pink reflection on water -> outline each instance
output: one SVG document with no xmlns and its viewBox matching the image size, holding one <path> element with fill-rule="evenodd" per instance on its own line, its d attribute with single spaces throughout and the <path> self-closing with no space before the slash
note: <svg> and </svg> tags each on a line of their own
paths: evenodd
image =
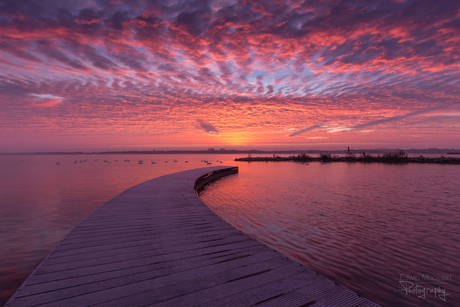
<svg viewBox="0 0 460 307">
<path fill-rule="evenodd" d="M 222 161 L 230 166 L 234 157 L 223 155 L 105 155 L 45 155 L 41 156 L 27 155 L 25 156 L 0 156 L 0 245 L 2 249 L 0 255 L 0 306 L 2 306 L 20 285 L 65 235 L 94 210 L 121 192 L 135 185 L 156 177 L 172 173 L 206 166 L 201 160 Z M 138 164 L 137 160 L 143 160 L 145 164 Z M 172 163 L 164 163 L 167 159 Z M 157 162 L 152 165 L 150 161 Z"/>
<path fill-rule="evenodd" d="M 459 167 L 442 165 L 396 165 L 349 163 L 335 163 L 323 165 L 319 163 L 302 164 L 285 162 L 281 163 L 239 163 L 240 174 L 225 178 L 210 186 L 201 196 L 202 200 L 233 225 L 291 258 L 377 302 L 387 306 L 403 305 L 408 306 L 454 306 L 460 302 L 458 278 L 443 285 L 450 294 L 446 302 L 432 295 L 422 302 L 417 296 L 403 294 L 399 274 L 423 274 L 459 276 L 460 270 L 458 264 L 460 233 L 459 219 L 460 185 Z M 437 283 L 429 283 L 426 287 L 435 287 Z"/>
</svg>

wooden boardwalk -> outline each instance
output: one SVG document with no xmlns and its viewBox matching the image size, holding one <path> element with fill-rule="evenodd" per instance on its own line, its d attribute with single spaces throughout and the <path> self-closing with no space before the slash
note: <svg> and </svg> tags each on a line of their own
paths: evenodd
<svg viewBox="0 0 460 307">
<path fill-rule="evenodd" d="M 296 263 L 236 229 L 213 213 L 197 196 L 195 190 L 208 180 L 236 172 L 238 168 L 220 167 L 211 167 L 177 173 L 150 180 L 127 190 L 106 203 L 85 219 L 66 236 L 31 275 L 5 306 L 212 306 L 374 306 L 378 305 Z"/>
</svg>

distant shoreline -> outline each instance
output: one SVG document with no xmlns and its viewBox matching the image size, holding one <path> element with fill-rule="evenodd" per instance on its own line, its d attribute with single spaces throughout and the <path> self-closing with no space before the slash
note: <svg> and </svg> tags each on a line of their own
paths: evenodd
<svg viewBox="0 0 460 307">
<path fill-rule="evenodd" d="M 160 150 L 144 151 L 112 151 L 90 152 L 77 151 L 73 152 L 28 152 L 6 153 L 0 153 L 0 155 L 95 155 L 128 154 L 205 154 L 322 154 L 326 153 L 331 154 L 345 154 L 349 152 L 346 150 L 258 150 L 254 149 L 248 150 L 229 150 L 221 149 L 219 150 L 210 149 L 206 150 L 168 150 L 164 151 Z M 430 149 L 406 149 L 405 152 L 411 154 L 446 154 L 451 155 L 456 154 L 460 154 L 460 150 L 450 148 L 448 149 L 428 148 Z M 399 148 L 393 149 L 381 148 L 383 149 L 361 149 L 351 150 L 350 152 L 354 154 L 360 154 L 364 152 L 368 154 L 382 154 L 394 151 L 399 151 Z"/>
</svg>

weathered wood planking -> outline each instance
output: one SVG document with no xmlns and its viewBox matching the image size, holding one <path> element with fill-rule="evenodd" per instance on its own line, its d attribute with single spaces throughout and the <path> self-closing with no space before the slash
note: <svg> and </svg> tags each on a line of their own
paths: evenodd
<svg viewBox="0 0 460 307">
<path fill-rule="evenodd" d="M 209 181 L 238 171 L 235 167 L 220 166 L 186 171 L 156 178 L 133 187 L 115 197 L 86 218 L 65 237 L 30 276 L 5 306 L 229 306 L 374 306 L 378 305 L 296 263 L 236 229 L 212 212 L 196 195 L 196 191 Z"/>
</svg>

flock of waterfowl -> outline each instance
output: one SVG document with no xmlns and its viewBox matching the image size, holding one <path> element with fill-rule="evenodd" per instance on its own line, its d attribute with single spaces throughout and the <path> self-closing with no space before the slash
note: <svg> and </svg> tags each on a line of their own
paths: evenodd
<svg viewBox="0 0 460 307">
<path fill-rule="evenodd" d="M 207 160 L 202 160 L 200 161 L 208 165 L 213 164 Z M 138 160 L 138 164 L 142 164 L 144 163 L 143 160 Z M 79 163 L 87 162 L 87 159 L 83 160 L 80 160 Z M 125 162 L 130 162 L 129 158 L 122 161 Z M 112 163 L 108 160 L 104 160 L 105 163 Z M 151 159 L 151 164 L 156 164 L 156 162 L 152 160 Z M 78 160 L 76 160 L 72 163 L 77 164 L 78 162 Z M 222 163 L 222 161 L 217 160 L 216 163 Z M 60 165 L 60 163 L 58 160 L 55 164 Z M 321 164 L 326 164 L 326 162 L 321 161 Z M 180 162 L 175 159 L 172 161 L 176 162 Z M 168 160 L 165 160 L 165 163 L 168 163 Z M 303 164 L 308 165 L 308 163 L 300 163 Z M 95 159 L 94 162 L 96 162 L 99 160 Z M 188 163 L 187 159 L 184 163 Z M 118 162 L 118 160 L 113 160 L 116 162 Z M 269 162 L 267 161 L 266 161 L 267 163 Z"/>
<path fill-rule="evenodd" d="M 79 160 L 81 161 L 76 160 L 72 163 L 76 164 L 79 163 L 87 162 L 87 159 L 83 160 Z M 201 160 L 201 162 L 203 162 L 208 165 L 213 163 L 206 160 Z M 144 164 L 144 161 L 142 160 L 138 160 L 138 164 Z M 125 162 L 130 162 L 129 158 L 122 161 Z M 110 163 L 112 162 L 108 160 L 104 160 L 105 163 Z M 156 164 L 156 162 L 152 160 L 151 159 L 151 164 Z M 61 164 L 58 160 L 56 163 L 56 165 L 60 165 Z M 216 162 L 218 163 L 222 163 L 222 161 L 217 160 Z M 178 160 L 174 159 L 172 160 L 175 162 L 179 162 Z M 163 162 L 168 163 L 168 159 Z M 94 162 L 96 162 L 99 160 L 95 159 Z M 118 162 L 118 160 L 114 160 L 114 162 Z M 185 163 L 188 163 L 187 159 L 186 161 L 185 159 Z"/>
<path fill-rule="evenodd" d="M 207 165 L 213 164 L 207 160 L 202 160 L 200 161 Z M 142 160 L 138 160 L 138 164 L 144 164 L 144 161 Z M 87 162 L 87 159 L 83 160 L 80 160 L 79 163 Z M 130 162 L 129 158 L 122 161 L 125 162 Z M 105 163 L 112 163 L 108 160 L 104 160 Z M 156 162 L 152 160 L 151 159 L 151 164 L 156 164 Z M 321 164 L 326 164 L 326 162 L 320 160 Z M 76 160 L 72 163 L 77 164 L 78 162 L 78 160 Z M 217 160 L 216 163 L 222 163 L 222 161 Z M 58 161 L 55 163 L 58 165 L 62 164 Z M 302 162 L 301 164 L 309 165 L 308 163 Z M 180 162 L 175 159 L 172 160 L 175 162 Z M 168 163 L 168 159 L 163 162 Z M 99 160 L 95 159 L 94 162 L 96 162 Z M 184 163 L 188 163 L 187 159 Z M 116 162 L 118 162 L 118 160 L 113 160 Z M 267 161 L 266 161 L 267 163 L 269 162 Z"/>
<path fill-rule="evenodd" d="M 207 160 L 202 160 L 200 161 L 208 165 L 213 164 Z M 222 161 L 217 160 L 216 162 L 218 163 L 222 163 Z"/>
</svg>

